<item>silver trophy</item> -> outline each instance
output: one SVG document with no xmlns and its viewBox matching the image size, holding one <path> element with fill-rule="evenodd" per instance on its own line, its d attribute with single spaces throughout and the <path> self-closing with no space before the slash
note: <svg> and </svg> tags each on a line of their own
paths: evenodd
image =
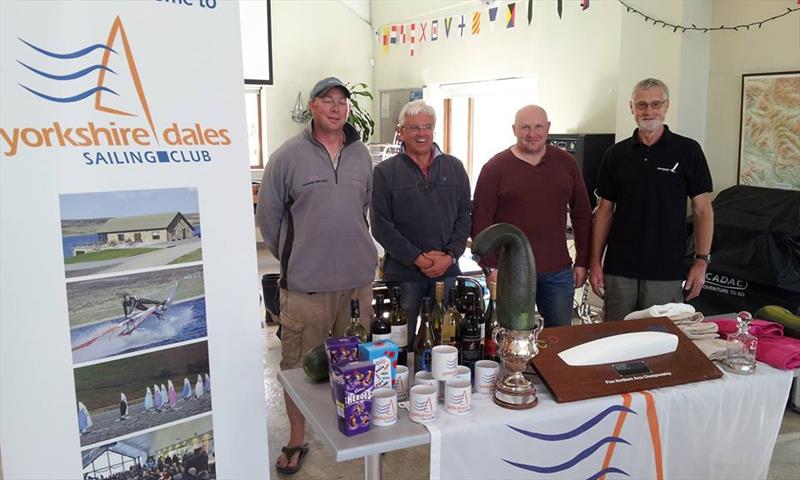
<svg viewBox="0 0 800 480">
<path fill-rule="evenodd" d="M 474 238 L 471 249 L 474 255 L 480 257 L 490 254 L 499 248 L 499 255 L 497 289 L 497 313 L 499 326 L 492 334 L 498 346 L 498 355 L 509 374 L 500 378 L 496 387 L 494 402 L 503 407 L 514 409 L 525 409 L 534 407 L 538 403 L 535 386 L 521 374 L 527 365 L 538 352 L 538 335 L 543 326 L 542 318 L 535 313 L 536 283 L 535 260 L 529 243 L 523 232 L 511 224 L 495 224 L 481 232 Z"/>
</svg>

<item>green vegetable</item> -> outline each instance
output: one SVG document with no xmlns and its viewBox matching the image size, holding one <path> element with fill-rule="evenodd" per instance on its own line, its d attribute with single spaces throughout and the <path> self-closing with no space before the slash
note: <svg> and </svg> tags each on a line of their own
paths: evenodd
<svg viewBox="0 0 800 480">
<path fill-rule="evenodd" d="M 329 371 L 328 356 L 324 345 L 320 345 L 306 352 L 303 361 L 303 368 L 306 375 L 312 383 L 318 383 L 327 380 L 329 377 Z"/>
<path fill-rule="evenodd" d="M 784 334 L 791 337 L 800 338 L 800 316 L 792 314 L 789 310 L 781 306 L 775 305 L 766 305 L 757 310 L 754 315 L 754 318 L 773 321 L 782 324 L 784 327 Z"/>
<path fill-rule="evenodd" d="M 536 273 L 535 260 L 529 243 L 525 235 L 519 228 L 507 223 L 493 224 L 474 237 L 471 249 L 476 256 L 482 257 L 490 254 L 499 248 L 498 278 L 496 289 L 496 303 L 498 322 L 504 328 L 514 330 L 532 330 L 539 327 L 534 315 L 536 294 Z"/>
</svg>

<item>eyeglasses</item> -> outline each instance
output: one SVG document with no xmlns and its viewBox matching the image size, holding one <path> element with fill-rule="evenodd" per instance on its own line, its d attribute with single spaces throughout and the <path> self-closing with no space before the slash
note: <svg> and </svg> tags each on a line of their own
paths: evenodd
<svg viewBox="0 0 800 480">
<path fill-rule="evenodd" d="M 634 103 L 634 107 L 638 110 L 643 111 L 649 107 L 654 110 L 657 110 L 665 106 L 670 100 L 664 100 L 662 101 L 654 101 L 649 103 L 643 101 Z"/>
<path fill-rule="evenodd" d="M 402 128 L 406 129 L 410 131 L 415 134 L 422 132 L 429 132 L 433 130 L 434 126 L 435 125 L 428 124 L 424 125 L 420 125 L 404 126 Z"/>
</svg>

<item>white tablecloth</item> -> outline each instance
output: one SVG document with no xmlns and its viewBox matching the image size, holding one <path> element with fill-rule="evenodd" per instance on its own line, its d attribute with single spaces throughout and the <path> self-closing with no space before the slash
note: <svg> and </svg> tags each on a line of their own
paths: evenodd
<svg viewBox="0 0 800 480">
<path fill-rule="evenodd" d="M 786 405 L 792 374 L 759 363 L 755 375 L 741 376 L 727 373 L 720 379 L 622 395 L 561 404 L 555 402 L 544 387 L 538 386 L 539 406 L 529 410 L 515 411 L 498 407 L 488 398 L 473 397 L 473 413 L 462 417 L 451 416 L 440 407 L 437 421 L 427 425 L 431 433 L 431 479 L 599 478 L 605 473 L 605 479 L 637 478 L 672 479 L 746 479 L 765 478 Z"/>
</svg>

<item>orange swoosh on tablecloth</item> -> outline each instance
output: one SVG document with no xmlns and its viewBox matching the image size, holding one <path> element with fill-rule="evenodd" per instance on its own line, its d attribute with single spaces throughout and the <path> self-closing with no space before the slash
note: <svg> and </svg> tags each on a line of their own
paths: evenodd
<svg viewBox="0 0 800 480">
<path fill-rule="evenodd" d="M 662 449 L 660 439 L 660 432 L 657 413 L 652 393 L 648 391 L 643 391 L 642 394 L 646 400 L 647 417 L 649 426 L 653 450 L 656 473 L 656 480 L 663 480 L 663 462 Z"/>
<path fill-rule="evenodd" d="M 627 411 L 621 411 L 619 415 L 612 434 L 613 437 L 619 437 L 627 415 Z M 616 444 L 615 442 L 611 442 L 608 446 L 601 471 L 608 468 L 612 459 Z M 626 408 L 630 407 L 632 399 L 631 395 L 627 393 L 620 394 L 623 398 L 623 404 Z M 605 475 L 602 475 L 599 480 L 605 480 Z"/>
</svg>

